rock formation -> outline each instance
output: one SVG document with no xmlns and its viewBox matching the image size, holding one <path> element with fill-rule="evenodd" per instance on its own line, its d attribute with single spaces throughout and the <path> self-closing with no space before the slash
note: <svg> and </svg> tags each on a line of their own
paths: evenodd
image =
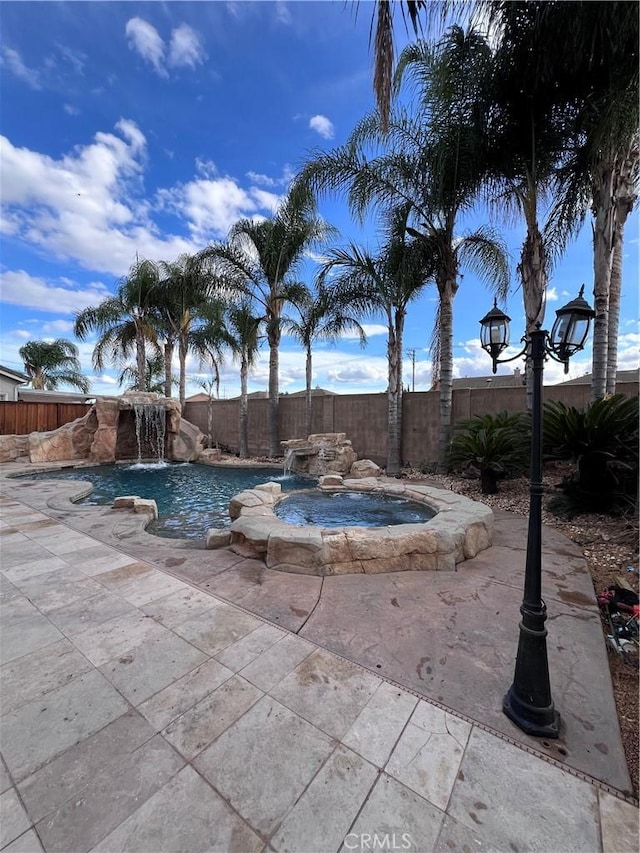
<svg viewBox="0 0 640 853">
<path fill-rule="evenodd" d="M 155 457 L 157 450 L 151 451 L 152 442 L 147 429 L 140 431 L 140 414 L 152 410 L 161 428 L 161 442 L 160 457 L 170 461 L 186 462 L 196 460 L 204 447 L 205 438 L 198 428 L 181 417 L 179 401 L 152 393 L 128 392 L 119 397 L 99 397 L 87 415 L 50 432 L 32 433 L 27 436 L 0 436 L 0 462 L 17 461 L 40 463 L 63 461 L 86 460 L 97 463 L 112 463 L 118 460 L 134 460 L 140 456 L 144 458 Z"/>
</svg>

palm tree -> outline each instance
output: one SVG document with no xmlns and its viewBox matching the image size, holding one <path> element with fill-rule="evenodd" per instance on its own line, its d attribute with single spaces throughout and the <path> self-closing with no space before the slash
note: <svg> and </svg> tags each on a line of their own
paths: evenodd
<svg viewBox="0 0 640 853">
<path fill-rule="evenodd" d="M 200 257 L 183 254 L 174 262 L 159 262 L 160 282 L 156 294 L 159 326 L 164 337 L 165 375 L 170 375 L 174 345 L 178 345 L 179 369 L 179 396 L 181 407 L 184 407 L 186 392 L 186 362 L 189 349 L 198 349 L 198 341 L 204 345 L 204 332 L 196 331 L 209 323 L 218 324 L 216 332 L 220 332 L 219 296 L 215 288 L 215 278 Z M 217 345 L 212 337 L 210 342 L 214 349 Z"/>
<path fill-rule="evenodd" d="M 163 355 L 159 350 L 146 357 L 146 364 L 142 390 L 159 394 L 163 394 L 166 389 L 164 371 L 164 360 Z M 140 390 L 137 371 L 137 366 L 128 364 L 123 368 L 118 378 L 118 382 L 120 386 L 126 384 L 128 390 Z M 172 376 L 172 382 L 176 381 Z"/>
<path fill-rule="evenodd" d="M 546 81 L 547 97 L 559 103 L 572 142 L 566 146 L 572 152 L 562 165 L 559 206 L 565 221 L 577 227 L 582 225 L 589 207 L 593 216 L 594 280 L 595 317 L 593 347 L 592 401 L 615 391 L 620 290 L 619 265 L 625 222 L 637 199 L 639 150 L 638 141 L 639 102 L 638 83 L 638 51 L 639 33 L 637 7 L 627 2 L 536 4 L 530 28 L 535 30 L 540 44 L 546 46 L 546 55 L 536 59 L 536 81 Z M 496 14 L 509 23 L 513 12 L 497 3 Z"/>
<path fill-rule="evenodd" d="M 435 279 L 439 295 L 438 323 L 432 350 L 435 374 L 440 390 L 440 428 L 439 459 L 445 463 L 451 428 L 453 353 L 452 307 L 461 266 L 466 266 L 504 297 L 509 284 L 508 263 L 504 242 L 487 226 L 462 236 L 459 232 L 459 217 L 473 206 L 486 175 L 485 154 L 488 106 L 484 93 L 492 68 L 491 52 L 483 37 L 455 26 L 434 49 L 422 42 L 408 48 L 399 60 L 397 86 L 408 77 L 418 95 L 415 115 L 399 110 L 391 114 L 385 134 L 379 115 L 369 115 L 357 126 L 347 144 L 331 152 L 318 154 L 304 169 L 301 177 L 317 189 L 346 191 L 351 210 L 361 221 L 372 206 L 383 212 L 403 202 L 410 206 L 409 234 L 424 241 L 425 256 L 436 257 Z"/>
<path fill-rule="evenodd" d="M 411 208 L 406 204 L 390 212 L 387 238 L 378 254 L 374 255 L 352 243 L 345 249 L 334 248 L 329 251 L 329 259 L 320 270 L 320 282 L 330 281 L 334 292 L 341 294 L 339 302 L 347 303 L 358 316 L 384 314 L 387 325 L 387 351 L 388 373 L 387 402 L 388 406 L 388 443 L 386 471 L 389 476 L 399 472 L 402 464 L 401 442 L 402 428 L 402 358 L 404 325 L 409 303 L 419 295 L 434 271 L 434 258 L 422 239 L 407 239 L 406 224 Z"/>
<path fill-rule="evenodd" d="M 306 378 L 306 399 L 305 436 L 310 436 L 312 428 L 312 346 L 318 341 L 336 343 L 344 332 L 353 331 L 357 334 L 362 348 L 366 343 L 366 336 L 361 326 L 354 315 L 350 313 L 350 301 L 337 287 L 328 288 L 319 280 L 315 293 L 306 288 L 296 298 L 292 299 L 292 304 L 298 314 L 297 318 L 289 317 L 284 318 L 284 331 L 298 340 L 305 350 L 306 356 L 305 374 Z"/>
<path fill-rule="evenodd" d="M 220 278 L 240 288 L 259 305 L 265 323 L 269 350 L 269 456 L 276 457 L 281 455 L 278 421 L 279 383 L 279 348 L 282 330 L 281 320 L 284 304 L 300 292 L 299 286 L 293 277 L 304 256 L 306 250 L 321 244 L 334 233 L 334 229 L 317 215 L 314 197 L 307 186 L 298 183 L 294 185 L 273 216 L 260 221 L 242 219 L 232 227 L 227 242 L 210 246 L 201 253 L 200 257 L 215 263 Z"/>
<path fill-rule="evenodd" d="M 249 454 L 248 447 L 248 377 L 251 367 L 255 364 L 260 344 L 260 337 L 259 333 L 262 320 L 255 313 L 249 299 L 245 298 L 227 308 L 227 330 L 232 340 L 231 347 L 234 356 L 240 360 L 240 375 L 241 383 L 239 429 L 239 458 L 247 458 Z"/>
<path fill-rule="evenodd" d="M 89 307 L 75 314 L 74 334 L 82 341 L 94 330 L 99 336 L 93 352 L 93 366 L 96 371 L 102 371 L 107 363 L 121 363 L 135 352 L 136 362 L 137 390 L 144 391 L 144 386 L 148 343 L 157 348 L 157 335 L 154 326 L 154 309 L 159 279 L 156 263 L 148 260 L 136 261 L 129 273 L 121 282 L 114 296 L 108 298 L 98 305 Z"/>
<path fill-rule="evenodd" d="M 30 341 L 20 348 L 19 354 L 24 363 L 25 372 L 30 380 L 32 388 L 42 390 L 57 390 L 60 385 L 70 385 L 85 393 L 89 392 L 90 385 L 88 380 L 81 372 L 78 349 L 75 344 L 65 339 L 57 339 L 53 341 Z"/>
</svg>

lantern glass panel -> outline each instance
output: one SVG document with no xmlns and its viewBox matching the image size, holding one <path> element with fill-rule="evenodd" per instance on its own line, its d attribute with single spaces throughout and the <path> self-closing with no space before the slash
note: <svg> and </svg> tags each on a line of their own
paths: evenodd
<svg viewBox="0 0 640 853">
<path fill-rule="evenodd" d="M 574 351 L 575 351 L 581 348 L 588 333 L 589 325 L 589 319 L 585 318 L 581 318 L 579 319 L 575 319 L 570 328 L 566 343 Z"/>
</svg>

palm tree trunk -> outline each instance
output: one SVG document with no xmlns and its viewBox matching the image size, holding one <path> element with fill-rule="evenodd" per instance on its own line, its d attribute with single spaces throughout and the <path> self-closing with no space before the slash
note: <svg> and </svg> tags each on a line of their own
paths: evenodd
<svg viewBox="0 0 640 853">
<path fill-rule="evenodd" d="M 440 360 L 439 373 L 439 443 L 438 463 L 440 468 L 444 469 L 448 452 L 451 435 L 452 404 L 453 360 L 453 298 L 457 289 L 456 279 L 447 274 L 443 282 L 438 282 L 440 326 L 439 331 L 440 340 L 439 345 Z"/>
<path fill-rule="evenodd" d="M 616 222 L 613 238 L 613 250 L 611 274 L 609 292 L 609 307 L 607 349 L 607 366 L 606 389 L 607 396 L 615 394 L 618 356 L 618 337 L 622 280 L 622 269 L 624 234 L 624 230 L 627 218 L 633 209 L 637 198 L 634 186 L 633 173 L 635 160 L 637 156 L 637 141 L 634 140 L 631 153 L 624 163 L 618 176 L 616 191 Z"/>
<path fill-rule="evenodd" d="M 609 295 L 608 330 L 607 335 L 607 361 L 606 384 L 606 396 L 615 395 L 616 387 L 617 363 L 618 355 L 618 332 L 620 313 L 622 266 L 622 234 L 615 239 L 612 261 Z"/>
<path fill-rule="evenodd" d="M 282 451 L 279 438 L 278 408 L 279 400 L 279 345 L 280 339 L 279 318 L 269 318 L 267 333 L 269 348 L 269 389 L 268 412 L 269 446 L 269 456 L 275 458 L 282 455 Z"/>
<path fill-rule="evenodd" d="M 608 340 L 609 324 L 609 299 L 613 254 L 615 215 L 613 192 L 614 179 L 613 167 L 602 161 L 592 172 L 592 189 L 594 218 L 593 231 L 594 263 L 594 306 L 595 314 L 593 336 L 593 349 L 591 395 L 591 402 L 603 398 L 606 392 Z"/>
<path fill-rule="evenodd" d="M 239 452 L 240 458 L 244 459 L 248 457 L 248 396 L 247 392 L 248 386 L 248 362 L 244 351 L 241 360 L 240 378 L 241 382 L 240 413 L 240 421 Z"/>
<path fill-rule="evenodd" d="M 386 473 L 391 476 L 399 473 L 401 465 L 400 456 L 400 440 L 401 420 L 399 406 L 401 399 L 401 394 L 398 384 L 399 369 L 398 362 L 401 358 L 401 354 L 396 337 L 396 331 L 390 317 L 387 349 L 388 361 L 388 443 Z"/>
<path fill-rule="evenodd" d="M 184 336 L 180 335 L 178 342 L 179 368 L 179 397 L 181 409 L 184 409 L 186 394 L 186 369 L 187 343 Z"/>
<path fill-rule="evenodd" d="M 137 373 L 136 390 L 144 392 L 145 388 L 146 360 L 146 356 L 145 339 L 144 334 L 141 328 L 137 325 L 136 330 L 136 353 Z"/>
<path fill-rule="evenodd" d="M 172 391 L 172 363 L 174 347 L 174 343 L 173 340 L 167 340 L 164 345 L 164 368 L 165 372 L 164 389 L 164 394 L 167 398 L 171 397 Z"/>
<path fill-rule="evenodd" d="M 305 439 L 312 433 L 312 391 L 311 387 L 312 379 L 312 355 L 310 346 L 308 346 L 306 354 L 306 363 L 305 367 L 306 373 L 306 406 L 305 429 Z"/>
</svg>

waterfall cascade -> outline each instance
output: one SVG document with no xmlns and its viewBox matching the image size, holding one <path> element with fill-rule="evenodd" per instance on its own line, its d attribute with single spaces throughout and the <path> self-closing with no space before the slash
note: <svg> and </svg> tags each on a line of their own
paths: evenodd
<svg viewBox="0 0 640 853">
<path fill-rule="evenodd" d="M 164 457 L 166 430 L 166 411 L 162 405 L 155 403 L 147 403 L 133 402 L 133 408 L 135 419 L 135 427 L 138 463 L 142 463 L 142 456 L 143 448 L 150 448 L 154 458 L 159 462 L 164 461 Z"/>
<path fill-rule="evenodd" d="M 284 460 L 284 469 L 283 473 L 286 476 L 292 473 L 292 465 L 295 452 L 293 448 L 286 449 Z"/>
</svg>

